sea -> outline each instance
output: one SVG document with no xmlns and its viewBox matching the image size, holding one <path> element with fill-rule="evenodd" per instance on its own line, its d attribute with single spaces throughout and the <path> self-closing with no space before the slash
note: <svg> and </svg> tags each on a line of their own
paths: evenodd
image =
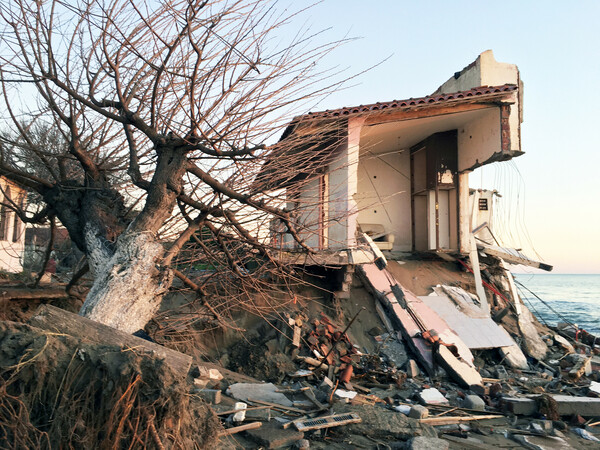
<svg viewBox="0 0 600 450">
<path fill-rule="evenodd" d="M 553 326 L 560 322 L 570 322 L 595 335 L 600 335 L 600 274 L 514 274 L 518 290 L 525 303 L 541 322 Z"/>
</svg>

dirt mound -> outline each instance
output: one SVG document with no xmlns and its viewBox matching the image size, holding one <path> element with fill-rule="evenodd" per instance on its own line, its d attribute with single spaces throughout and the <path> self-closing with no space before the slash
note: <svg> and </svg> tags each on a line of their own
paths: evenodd
<svg viewBox="0 0 600 450">
<path fill-rule="evenodd" d="M 15 448 L 164 448 L 210 448 L 216 441 L 218 421 L 207 405 L 187 393 L 188 389 L 185 380 L 178 379 L 162 361 L 148 353 L 112 346 L 85 344 L 71 336 L 49 332 L 14 322 L 0 322 L 0 447 L 5 448 L 6 444 Z"/>
</svg>

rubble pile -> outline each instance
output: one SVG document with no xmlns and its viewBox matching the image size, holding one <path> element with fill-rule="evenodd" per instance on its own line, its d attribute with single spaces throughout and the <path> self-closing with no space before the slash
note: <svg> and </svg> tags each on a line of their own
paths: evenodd
<svg viewBox="0 0 600 450">
<path fill-rule="evenodd" d="M 505 448 L 580 448 L 597 446 L 600 420 L 600 347 L 584 343 L 569 336 L 568 326 L 548 330 L 538 337 L 547 348 L 544 359 L 536 359 L 528 355 L 524 364 L 508 357 L 506 349 L 490 348 L 473 350 L 473 365 L 481 377 L 481 384 L 467 386 L 439 365 L 434 351 L 433 369 L 424 364 L 399 331 L 387 329 L 394 321 L 381 315 L 381 326 L 371 329 L 355 342 L 352 324 L 365 308 L 341 323 L 321 312 L 310 317 L 305 309 L 288 313 L 277 325 L 281 332 L 275 346 L 271 343 L 262 347 L 270 353 L 276 348 L 295 363 L 295 370 L 289 371 L 275 384 L 262 382 L 229 384 L 226 378 L 218 382 L 223 396 L 212 405 L 224 424 L 225 448 L 337 448 L 489 448 L 496 445 Z M 498 323 L 515 321 L 510 312 L 497 319 Z M 515 347 L 523 346 L 523 337 L 513 334 L 516 341 Z M 357 342 L 371 340 L 371 351 Z"/>
</svg>

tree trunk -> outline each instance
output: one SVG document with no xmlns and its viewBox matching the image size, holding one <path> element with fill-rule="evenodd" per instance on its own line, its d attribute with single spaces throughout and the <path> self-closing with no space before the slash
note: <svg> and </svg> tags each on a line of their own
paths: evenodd
<svg viewBox="0 0 600 450">
<path fill-rule="evenodd" d="M 80 315 L 128 333 L 133 333 L 143 328 L 157 311 L 164 295 L 172 283 L 173 275 L 171 270 L 160 269 L 159 262 L 165 252 L 163 246 L 157 242 L 152 233 L 133 233 L 128 230 L 121 235 L 116 244 L 116 250 L 112 256 L 103 258 L 91 258 L 91 265 L 95 273 L 95 281 L 80 311 Z M 88 249 L 92 251 L 88 254 L 107 255 L 101 248 L 102 241 L 93 237 L 90 231 L 86 237 Z M 92 245 L 96 246 L 95 251 L 89 247 Z"/>
</svg>

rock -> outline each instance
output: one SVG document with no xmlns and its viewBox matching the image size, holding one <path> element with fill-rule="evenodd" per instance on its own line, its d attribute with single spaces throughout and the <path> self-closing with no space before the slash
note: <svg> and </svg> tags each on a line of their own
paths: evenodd
<svg viewBox="0 0 600 450">
<path fill-rule="evenodd" d="M 295 447 L 299 450 L 308 450 L 310 447 L 310 442 L 306 439 L 302 439 L 297 442 L 296 441 Z"/>
<path fill-rule="evenodd" d="M 427 405 L 441 405 L 439 404 L 445 405 L 449 403 L 447 399 L 442 395 L 440 391 L 435 388 L 429 388 L 422 390 L 419 394 L 419 398 L 422 404 Z"/>
<path fill-rule="evenodd" d="M 277 449 L 287 447 L 304 438 L 304 433 L 291 428 L 283 429 L 278 426 L 274 423 L 266 423 L 261 427 L 253 430 L 249 430 L 246 432 L 248 437 L 260 445 L 267 449 Z"/>
<path fill-rule="evenodd" d="M 445 450 L 449 449 L 449 442 L 445 440 L 439 438 L 419 436 L 412 439 L 409 444 L 408 449 L 411 450 Z"/>
<path fill-rule="evenodd" d="M 410 359 L 407 363 L 407 369 L 406 367 L 407 375 L 409 378 L 413 378 L 417 377 L 420 373 L 420 371 L 416 362 L 412 359 Z"/>
<path fill-rule="evenodd" d="M 429 416 L 429 410 L 425 407 L 420 405 L 416 405 L 411 407 L 409 411 L 408 416 L 415 419 L 421 419 L 425 418 Z"/>
<path fill-rule="evenodd" d="M 485 409 L 485 402 L 477 395 L 467 395 L 463 403 L 463 407 L 469 409 L 484 411 Z"/>
</svg>

